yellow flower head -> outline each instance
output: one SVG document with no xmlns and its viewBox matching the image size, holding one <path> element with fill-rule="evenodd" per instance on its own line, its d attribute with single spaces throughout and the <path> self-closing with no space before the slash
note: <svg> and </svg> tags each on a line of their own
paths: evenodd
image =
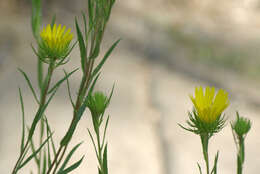
<svg viewBox="0 0 260 174">
<path fill-rule="evenodd" d="M 205 95 L 202 88 L 203 87 L 197 87 L 195 90 L 195 96 L 194 98 L 191 94 L 190 96 L 190 100 L 191 99 L 194 105 L 197 112 L 199 118 L 202 122 L 207 123 L 212 123 L 217 120 L 224 110 L 228 107 L 229 103 L 228 97 L 228 93 L 222 89 L 221 88 L 215 96 L 215 88 L 213 87 L 206 87 L 205 91 Z"/>
<path fill-rule="evenodd" d="M 69 45 L 71 41 L 73 38 L 73 34 L 72 34 L 70 29 L 69 28 L 66 32 L 66 26 L 63 26 L 63 28 L 60 24 L 57 28 L 57 26 L 55 23 L 52 28 L 50 24 L 48 24 L 47 27 L 43 28 L 44 29 L 40 32 L 40 36 L 42 40 L 42 43 L 40 44 L 41 50 L 41 52 L 44 56 L 45 57 L 57 59 L 64 58 L 64 56 L 68 53 L 69 49 Z"/>
</svg>

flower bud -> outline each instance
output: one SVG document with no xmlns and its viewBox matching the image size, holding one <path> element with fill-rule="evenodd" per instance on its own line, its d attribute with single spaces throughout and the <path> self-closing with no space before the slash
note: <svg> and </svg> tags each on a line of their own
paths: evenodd
<svg viewBox="0 0 260 174">
<path fill-rule="evenodd" d="M 107 96 L 106 96 L 101 92 L 95 92 L 94 95 L 90 95 L 88 101 L 88 105 L 87 105 L 91 112 L 93 116 L 97 117 L 101 116 L 104 112 L 108 104 L 108 100 Z"/>
<path fill-rule="evenodd" d="M 249 119 L 245 118 L 240 116 L 238 112 L 237 111 L 237 116 L 236 120 L 232 123 L 231 124 L 232 128 L 239 138 L 240 137 L 244 137 L 249 131 L 251 127 L 251 123 Z"/>
</svg>

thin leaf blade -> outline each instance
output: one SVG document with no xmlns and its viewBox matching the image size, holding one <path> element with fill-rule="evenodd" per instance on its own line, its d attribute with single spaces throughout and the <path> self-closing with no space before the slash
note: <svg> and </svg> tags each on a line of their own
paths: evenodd
<svg viewBox="0 0 260 174">
<path fill-rule="evenodd" d="M 60 168 L 58 173 L 64 170 L 64 169 L 68 163 L 74 153 L 82 143 L 83 142 L 79 143 L 75 146 L 73 148 L 69 153 L 65 159 L 61 167 Z"/>
<path fill-rule="evenodd" d="M 94 70 L 91 76 L 91 79 L 98 73 L 106 61 L 107 59 L 115 48 L 120 41 L 120 39 L 116 41 L 109 49 L 106 53 L 101 61 Z"/>
<path fill-rule="evenodd" d="M 60 174 L 67 174 L 72 171 L 76 169 L 78 166 L 79 168 L 79 166 L 82 162 L 84 158 L 84 155 L 80 160 L 73 164 L 71 166 L 60 172 L 57 173 Z"/>
</svg>

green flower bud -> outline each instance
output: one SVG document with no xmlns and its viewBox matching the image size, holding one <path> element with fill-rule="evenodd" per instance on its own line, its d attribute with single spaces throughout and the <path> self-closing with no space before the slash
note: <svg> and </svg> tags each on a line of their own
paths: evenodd
<svg viewBox="0 0 260 174">
<path fill-rule="evenodd" d="M 249 119 L 245 118 L 240 116 L 238 112 L 236 113 L 237 115 L 237 119 L 232 123 L 231 124 L 232 128 L 237 135 L 238 137 L 242 137 L 246 135 L 249 131 L 251 127 L 251 123 Z"/>
<path fill-rule="evenodd" d="M 95 92 L 94 95 L 90 95 L 88 101 L 88 107 L 90 110 L 93 116 L 97 117 L 101 116 L 104 112 L 108 104 L 108 100 L 107 96 L 106 96 L 101 92 Z"/>
</svg>

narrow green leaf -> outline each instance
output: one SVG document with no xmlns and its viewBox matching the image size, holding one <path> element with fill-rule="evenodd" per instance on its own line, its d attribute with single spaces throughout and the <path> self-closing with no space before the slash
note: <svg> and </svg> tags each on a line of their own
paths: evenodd
<svg viewBox="0 0 260 174">
<path fill-rule="evenodd" d="M 47 165 L 48 163 L 47 167 L 49 168 L 51 164 L 51 158 L 50 147 L 50 143 L 48 140 L 47 145 L 47 161 L 48 161 Z M 48 130 L 47 120 L 46 122 L 47 118 L 45 116 L 44 122 L 45 120 L 46 127 L 45 131 L 46 129 L 46 133 L 47 137 L 51 134 L 50 133 Z M 51 136 L 51 140 L 52 142 L 52 138 Z"/>
<path fill-rule="evenodd" d="M 103 164 L 104 174 L 108 174 L 107 160 L 107 145 L 106 143 L 103 155 Z"/>
<path fill-rule="evenodd" d="M 67 88 L 70 100 L 70 101 L 72 105 L 74 109 L 75 107 L 75 105 L 72 98 L 70 86 L 68 77 L 66 80 L 67 82 Z M 68 75 L 66 71 L 64 69 L 65 76 L 67 76 Z"/>
<path fill-rule="evenodd" d="M 89 26 L 92 26 L 93 24 L 93 7 L 92 3 L 93 5 L 92 0 L 88 0 L 88 7 L 89 21 Z"/>
<path fill-rule="evenodd" d="M 81 11 L 82 16 L 84 24 L 84 32 L 86 35 L 87 31 L 87 21 L 86 16 L 84 12 L 85 11 Z"/>
<path fill-rule="evenodd" d="M 25 119 L 24 108 L 24 104 L 21 90 L 19 87 L 19 92 L 20 100 L 22 115 L 22 134 L 21 141 L 20 152 L 21 154 L 24 148 L 25 131 Z"/>
<path fill-rule="evenodd" d="M 56 19 L 56 15 L 57 14 L 53 15 L 51 23 L 51 27 L 53 27 L 55 23 Z"/>
<path fill-rule="evenodd" d="M 19 165 L 18 169 L 19 169 L 26 165 L 30 160 L 36 156 L 47 142 L 52 135 L 52 134 L 48 137 L 47 138 L 43 143 L 44 144 L 40 145 L 40 147 L 33 153 L 20 165 Z"/>
<path fill-rule="evenodd" d="M 86 67 L 86 48 L 82 33 L 80 29 L 78 24 L 77 19 L 75 19 L 75 23 L 77 32 L 77 36 L 79 44 L 81 58 L 81 62 L 82 70 L 84 73 L 86 69 L 85 65 Z"/>
<path fill-rule="evenodd" d="M 100 75 L 100 72 L 95 78 L 92 84 L 91 85 L 90 89 L 88 93 L 88 97 L 89 96 L 92 94 L 97 81 Z"/>
<path fill-rule="evenodd" d="M 33 135 L 37 124 L 41 118 L 50 102 L 55 94 L 57 90 L 55 90 L 49 98 L 46 104 L 40 107 L 37 112 L 32 123 L 29 133 L 28 137 L 29 141 L 31 139 Z"/>
<path fill-rule="evenodd" d="M 31 139 L 30 142 L 31 151 L 34 153 L 36 153 L 35 146 L 33 139 Z M 38 167 L 40 166 L 40 160 L 37 156 L 36 154 L 34 157 L 33 157 Z M 29 130 L 28 129 L 28 131 L 29 131 Z"/>
<path fill-rule="evenodd" d="M 18 165 L 19 166 L 21 164 L 28 152 L 31 148 L 28 146 L 27 147 L 25 150 L 25 152 L 24 152 L 22 157 Z M 17 169 L 17 171 L 18 171 L 18 170 Z"/>
<path fill-rule="evenodd" d="M 41 119 L 40 122 L 40 140 L 41 142 L 44 135 L 45 123 L 44 119 Z"/>
<path fill-rule="evenodd" d="M 103 138 L 102 139 L 102 143 L 101 148 L 102 150 L 105 142 L 106 134 L 106 133 L 109 121 L 110 116 L 107 117 L 109 118 L 107 118 L 104 130 Z"/>
<path fill-rule="evenodd" d="M 216 155 L 214 160 L 214 164 L 213 168 L 211 172 L 211 174 L 217 174 L 217 165 L 219 154 L 219 150 Z"/>
<path fill-rule="evenodd" d="M 111 100 L 114 90 L 115 84 L 114 84 L 110 93 L 110 95 L 106 104 L 106 108 L 107 107 Z"/>
<path fill-rule="evenodd" d="M 32 9 L 31 22 L 33 34 L 36 40 L 38 41 L 39 39 L 39 32 L 41 24 L 41 0 L 32 0 Z"/>
<path fill-rule="evenodd" d="M 87 48 L 88 42 L 87 44 L 88 39 L 87 34 L 88 33 L 87 26 L 87 21 L 85 13 L 82 11 L 82 15 L 84 24 L 84 30 L 85 34 L 86 48 Z M 87 49 L 86 50 L 86 56 L 87 54 Z"/>
<path fill-rule="evenodd" d="M 84 155 L 80 160 L 73 164 L 71 166 L 60 172 L 57 173 L 59 174 L 66 174 L 74 170 L 80 165 L 84 158 Z"/>
<path fill-rule="evenodd" d="M 58 173 L 64 170 L 64 169 L 68 163 L 74 153 L 77 149 L 82 143 L 83 142 L 80 143 L 73 147 L 73 148 L 69 153 L 63 163 L 58 172 Z"/>
<path fill-rule="evenodd" d="M 87 129 L 89 134 L 91 138 L 92 143 L 94 147 L 97 158 L 98 156 L 97 147 L 96 147 L 94 139 L 89 129 Z"/>
<path fill-rule="evenodd" d="M 91 79 L 98 73 L 106 61 L 107 59 L 110 55 L 114 49 L 120 41 L 120 39 L 116 41 L 110 48 L 106 53 L 101 61 L 94 70 L 92 74 L 91 75 Z"/>
<path fill-rule="evenodd" d="M 42 170 L 42 174 L 45 174 L 46 173 L 47 163 L 46 150 L 44 149 L 43 163 Z"/>
<path fill-rule="evenodd" d="M 47 117 L 45 117 L 46 125 L 48 126 L 46 126 L 48 134 L 47 132 L 47 136 L 48 136 L 51 134 L 51 130 L 49 125 Z M 53 137 L 51 137 L 51 143 L 54 156 L 56 156 L 56 148 L 54 142 Z"/>
<path fill-rule="evenodd" d="M 201 165 L 200 167 L 199 163 L 197 163 L 199 170 L 200 174 L 202 174 Z"/>
<path fill-rule="evenodd" d="M 18 69 L 24 77 L 29 87 L 30 88 L 33 95 L 38 104 L 39 104 L 39 101 L 35 92 L 29 79 L 26 73 L 22 70 L 18 68 Z"/>
<path fill-rule="evenodd" d="M 66 75 L 65 76 L 65 77 L 58 81 L 48 92 L 48 94 L 52 93 L 54 90 L 58 89 L 61 84 L 66 80 L 75 72 L 79 69 L 78 68 L 74 70 L 73 71 Z"/>
</svg>

